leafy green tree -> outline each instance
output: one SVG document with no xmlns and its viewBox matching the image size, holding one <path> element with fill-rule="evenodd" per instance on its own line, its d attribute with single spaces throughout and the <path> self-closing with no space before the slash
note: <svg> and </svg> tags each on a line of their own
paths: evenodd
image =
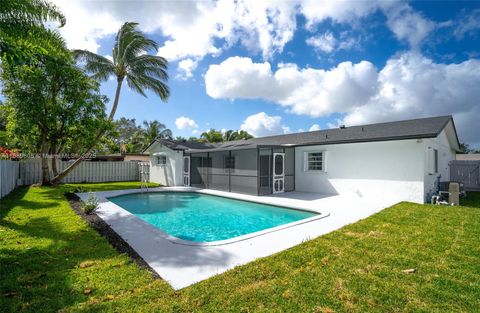
<svg viewBox="0 0 480 313">
<path fill-rule="evenodd" d="M 123 82 L 126 81 L 128 86 L 133 90 L 146 97 L 146 90 L 153 91 L 163 101 L 167 101 L 170 93 L 167 83 L 168 79 L 168 72 L 167 74 L 168 63 L 165 58 L 159 56 L 146 54 L 151 51 L 158 51 L 158 44 L 154 41 L 149 39 L 141 32 L 137 28 L 138 23 L 126 22 L 117 33 L 112 53 L 113 61 L 86 50 L 75 50 L 74 54 L 78 62 L 83 62 L 86 71 L 93 74 L 93 77 L 99 81 L 104 81 L 113 75 L 117 81 L 117 85 L 112 109 L 109 115 L 109 120 L 112 122 L 119 104 L 120 94 Z M 83 159 L 79 158 L 61 173 L 53 178 L 52 182 L 58 182 L 77 166 Z M 104 132 L 98 132 L 99 139 Z"/>
<path fill-rule="evenodd" d="M 472 153 L 473 151 L 470 147 L 470 145 L 466 143 L 460 143 L 460 152 L 461 154 L 465 154 Z"/>
<path fill-rule="evenodd" d="M 105 106 L 106 98 L 99 93 L 99 84 L 90 78 L 80 69 L 75 65 L 73 59 L 45 57 L 42 62 L 38 62 L 34 65 L 28 64 L 13 67 L 10 63 L 2 63 L 1 77 L 3 81 L 3 93 L 6 99 L 5 103 L 7 118 L 7 130 L 10 134 L 14 134 L 24 149 L 41 153 L 42 159 L 42 183 L 49 182 L 48 160 L 46 156 L 49 153 L 53 155 L 63 151 L 83 153 L 96 143 L 96 133 L 98 129 L 105 127 L 106 121 Z M 55 159 L 52 159 L 52 170 L 56 172 Z"/>
<path fill-rule="evenodd" d="M 136 124 L 136 120 L 134 119 L 130 119 L 123 117 L 114 122 L 115 129 L 117 132 L 117 136 L 116 136 L 114 141 L 120 146 L 120 144 L 128 144 L 131 140 L 134 135 L 138 132 L 142 130 L 140 126 Z"/>
<path fill-rule="evenodd" d="M 104 134 L 100 139 L 101 145 L 97 151 L 98 153 L 102 154 L 117 153 L 121 152 L 121 147 L 125 147 L 126 152 L 135 152 L 135 149 L 132 144 L 132 140 L 137 132 L 141 131 L 141 127 L 137 125 L 135 119 L 130 119 L 123 117 L 113 122 L 113 128 L 109 131 Z"/>
<path fill-rule="evenodd" d="M 0 57 L 2 57 L 2 62 L 27 63 L 31 63 L 45 55 L 49 55 L 54 51 L 60 49 L 67 53 L 67 49 L 63 44 L 63 39 L 55 30 L 45 27 L 45 22 L 58 22 L 61 28 L 66 22 L 65 18 L 55 5 L 43 0 L 0 0 Z"/>
<path fill-rule="evenodd" d="M 142 126 L 136 125 L 135 119 L 128 119 L 123 117 L 113 123 L 114 129 L 102 138 L 102 148 L 101 152 L 106 153 L 122 152 L 120 148 L 122 145 L 125 149 L 125 152 L 130 153 L 137 153 L 141 152 L 154 140 L 158 138 L 165 138 L 172 139 L 172 131 L 163 124 L 158 121 L 144 121 Z"/>
<path fill-rule="evenodd" d="M 6 119 L 6 115 L 4 111 L 4 107 L 5 107 L 2 101 L 0 101 L 0 147 L 11 148 L 9 137 L 6 131 L 6 125 L 7 121 Z"/>
</svg>

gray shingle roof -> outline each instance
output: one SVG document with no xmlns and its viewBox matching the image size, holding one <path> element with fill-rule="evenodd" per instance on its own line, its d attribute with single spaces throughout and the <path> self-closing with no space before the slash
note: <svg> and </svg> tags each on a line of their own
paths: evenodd
<svg viewBox="0 0 480 313">
<path fill-rule="evenodd" d="M 195 152 L 203 152 L 229 150 L 250 149 L 265 146 L 297 146 L 365 142 L 427 138 L 433 138 L 438 136 L 452 118 L 451 116 L 442 116 L 438 117 L 424 118 L 400 121 L 373 124 L 315 131 L 256 138 L 245 140 L 227 142 L 216 144 L 188 142 L 180 142 L 170 141 L 170 143 L 163 143 L 173 149 L 180 150 L 184 150 L 188 153 Z"/>
</svg>

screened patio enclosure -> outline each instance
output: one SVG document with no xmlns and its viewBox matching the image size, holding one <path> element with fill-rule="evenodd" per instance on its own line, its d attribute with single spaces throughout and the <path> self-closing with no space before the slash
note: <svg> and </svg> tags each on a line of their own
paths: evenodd
<svg viewBox="0 0 480 313">
<path fill-rule="evenodd" d="M 254 195 L 264 195 L 286 191 L 293 191 L 295 188 L 295 150 L 291 147 L 256 147 L 258 148 L 229 150 L 211 149 L 208 151 L 202 151 L 187 153 L 184 154 L 185 160 L 190 163 L 189 171 L 184 174 L 189 176 L 185 181 L 193 187 L 212 189 Z"/>
</svg>

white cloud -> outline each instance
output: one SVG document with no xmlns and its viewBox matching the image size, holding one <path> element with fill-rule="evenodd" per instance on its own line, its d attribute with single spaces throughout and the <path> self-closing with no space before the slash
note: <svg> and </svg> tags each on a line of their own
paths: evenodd
<svg viewBox="0 0 480 313">
<path fill-rule="evenodd" d="M 179 117 L 175 120 L 175 124 L 177 128 L 177 129 L 181 130 L 188 129 L 193 129 L 198 128 L 198 126 L 196 122 L 192 119 L 188 117 L 182 116 L 180 117 Z"/>
<path fill-rule="evenodd" d="M 480 68 L 480 60 L 473 59 L 457 64 L 443 64 L 437 63 L 417 53 L 407 53 L 397 57 L 390 59 L 385 66 L 379 73 L 378 82 L 378 92 L 368 101 L 362 105 L 349 109 L 343 121 L 347 124 L 360 124 L 360 123 L 428 116 L 453 114 L 456 119 L 457 127 L 462 140 L 480 143 L 478 136 L 480 132 L 480 123 L 469 123 L 463 122 L 468 120 L 472 121 L 471 116 L 478 116 L 480 109 L 480 104 L 478 100 L 480 96 L 480 72 L 476 69 Z"/>
<path fill-rule="evenodd" d="M 337 50 L 347 50 L 359 47 L 360 38 L 355 38 L 350 36 L 347 31 L 341 33 L 338 39 L 332 32 L 328 31 L 319 36 L 315 36 L 307 38 L 306 43 L 314 48 L 318 51 L 326 53 L 331 53 Z"/>
<path fill-rule="evenodd" d="M 387 9 L 385 13 L 387 16 L 387 24 L 392 31 L 399 40 L 407 40 L 412 48 L 418 48 L 427 35 L 435 29 L 435 23 L 425 18 L 420 14 L 412 9 L 408 4 L 402 4 Z"/>
<path fill-rule="evenodd" d="M 316 0 L 306 0 L 301 2 L 301 12 L 307 20 L 307 28 L 311 29 L 316 23 L 319 23 L 329 18 L 338 23 L 351 23 L 360 18 L 365 17 L 375 12 L 382 5 L 382 1 L 346 1 L 342 0 L 334 1 L 323 1 L 320 3 Z"/>
<path fill-rule="evenodd" d="M 365 61 L 355 64 L 348 62 L 340 63 L 337 67 L 327 70 L 309 68 L 301 69 L 294 65 L 285 65 L 273 73 L 268 62 L 254 64 L 250 58 L 232 57 L 217 65 L 211 65 L 205 75 L 205 81 L 207 94 L 214 98 L 236 98 L 253 99 L 257 98 L 278 103 L 286 107 L 294 113 L 309 115 L 315 117 L 340 111 L 344 111 L 353 106 L 362 104 L 375 94 L 376 88 L 377 73 L 375 67 L 369 62 Z"/>
<path fill-rule="evenodd" d="M 297 28 L 296 19 L 298 13 L 306 18 L 308 29 L 313 30 L 316 24 L 328 19 L 336 23 L 346 23 L 355 27 L 366 17 L 379 10 L 387 16 L 387 24 L 399 40 L 407 40 L 415 49 L 435 26 L 405 3 L 378 0 L 372 1 L 324 1 L 320 3 L 314 0 L 270 1 L 243 0 L 233 1 L 228 0 L 182 1 L 177 2 L 165 1 L 111 1 L 53 0 L 66 15 L 67 23 L 60 31 L 65 38 L 70 48 L 83 49 L 97 52 L 100 46 L 100 41 L 116 33 L 124 21 L 137 21 L 144 32 L 160 34 L 166 38 L 157 53 L 172 62 L 178 62 L 177 79 L 189 79 L 201 60 L 208 55 L 217 56 L 233 45 L 239 43 L 249 50 L 261 54 L 264 60 L 268 60 L 276 53 L 281 53 L 287 43 L 291 41 Z M 309 44 L 328 53 L 341 49 L 349 49 L 358 45 L 359 41 L 353 38 L 335 37 L 329 32 L 319 37 L 314 36 L 309 39 Z"/>
<path fill-rule="evenodd" d="M 457 127 L 463 140 L 479 143 L 480 123 L 467 124 L 461 121 L 472 120 L 471 116 L 478 116 L 480 109 L 480 87 L 480 60 L 473 59 L 457 64 L 438 64 L 414 51 L 390 58 L 383 69 L 377 70 L 368 60 L 354 64 L 345 61 L 328 70 L 308 68 L 301 69 L 291 64 L 286 65 L 273 72 L 269 63 L 254 63 L 248 58 L 232 57 L 217 65 L 211 65 L 205 74 L 206 91 L 212 98 L 249 99 L 257 98 L 280 104 L 293 113 L 314 117 L 325 116 L 335 112 L 344 113 L 344 119 L 336 122 L 350 125 L 380 121 L 450 114 L 458 115 Z"/>
<path fill-rule="evenodd" d="M 85 3 L 78 1 L 68 1 L 70 2 L 59 0 L 52 1 L 60 8 L 62 12 L 67 18 L 67 22 L 65 26 L 59 29 L 60 32 L 65 39 L 70 48 L 79 49 L 85 49 L 93 52 L 97 52 L 100 46 L 98 41 L 117 32 L 122 23 L 108 12 L 100 10 L 87 10 L 85 7 Z"/>
<path fill-rule="evenodd" d="M 309 129 L 309 131 L 316 131 L 321 130 L 321 129 L 320 125 L 316 124 L 313 124 Z"/>
<path fill-rule="evenodd" d="M 238 40 L 244 45 L 251 50 L 260 50 L 262 56 L 266 59 L 270 57 L 276 52 L 281 52 L 286 43 L 291 40 L 296 29 L 296 1 L 267 1 L 245 0 L 237 2 L 231 15 L 233 17 L 232 22 L 233 26 L 230 33 L 227 37 L 227 41 L 232 43 Z"/>
<path fill-rule="evenodd" d="M 456 23 L 454 31 L 454 35 L 457 39 L 461 39 L 467 34 L 478 32 L 480 29 L 480 9 L 476 9 L 469 12 L 461 15 Z"/>
<path fill-rule="evenodd" d="M 417 48 L 425 38 L 435 27 L 435 23 L 427 19 L 413 9 L 409 4 L 398 1 L 385 1 L 381 0 L 369 1 L 327 1 L 319 3 L 317 0 L 306 0 L 301 2 L 301 12 L 306 17 L 308 29 L 313 30 L 315 25 L 322 22 L 327 19 L 331 19 L 333 22 L 340 23 L 349 24 L 357 27 L 362 18 L 369 16 L 375 12 L 380 11 L 387 17 L 387 25 L 399 40 L 406 40 L 412 48 Z"/>
<path fill-rule="evenodd" d="M 178 64 L 178 68 L 177 70 L 178 72 L 176 76 L 176 79 L 183 80 L 185 80 L 193 77 L 193 71 L 197 68 L 198 64 L 198 61 L 190 58 L 182 60 Z"/>
<path fill-rule="evenodd" d="M 317 49 L 327 53 L 331 53 L 335 48 L 337 44 L 337 40 L 331 32 L 327 32 L 317 37 L 311 37 L 306 40 L 307 44 Z"/>
<path fill-rule="evenodd" d="M 282 134 L 290 132 L 289 126 L 282 125 L 280 116 L 268 116 L 265 112 L 261 112 L 249 116 L 245 119 L 240 128 L 242 130 L 244 130 L 256 137 L 260 137 L 274 135 Z"/>
<path fill-rule="evenodd" d="M 269 62 L 259 63 L 254 63 L 250 58 L 240 57 L 231 57 L 218 65 L 210 65 L 205 75 L 205 79 L 207 94 L 214 98 L 239 98 L 252 99 L 257 98 L 272 99 L 276 100 L 278 93 L 278 88 L 272 84 L 272 72 Z"/>
</svg>

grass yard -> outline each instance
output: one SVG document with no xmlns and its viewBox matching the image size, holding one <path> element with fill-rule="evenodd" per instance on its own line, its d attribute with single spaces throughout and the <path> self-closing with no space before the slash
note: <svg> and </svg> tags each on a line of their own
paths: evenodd
<svg viewBox="0 0 480 313">
<path fill-rule="evenodd" d="M 471 193 L 462 207 L 449 207 L 401 203 L 357 223 L 272 256 L 248 264 L 179 291 L 174 291 L 162 279 L 153 279 L 149 272 L 140 268 L 125 255 L 120 254 L 73 212 L 64 197 L 65 192 L 74 190 L 78 185 L 66 185 L 58 187 L 41 187 L 19 188 L 0 203 L 0 312 L 80 312 L 84 311 L 199 312 L 254 312 L 259 311 L 294 312 L 478 312 L 480 308 L 480 193 Z M 135 188 L 139 183 L 81 184 L 85 190 L 101 190 Z M 416 273 L 406 274 L 401 270 L 415 268 Z"/>
</svg>

